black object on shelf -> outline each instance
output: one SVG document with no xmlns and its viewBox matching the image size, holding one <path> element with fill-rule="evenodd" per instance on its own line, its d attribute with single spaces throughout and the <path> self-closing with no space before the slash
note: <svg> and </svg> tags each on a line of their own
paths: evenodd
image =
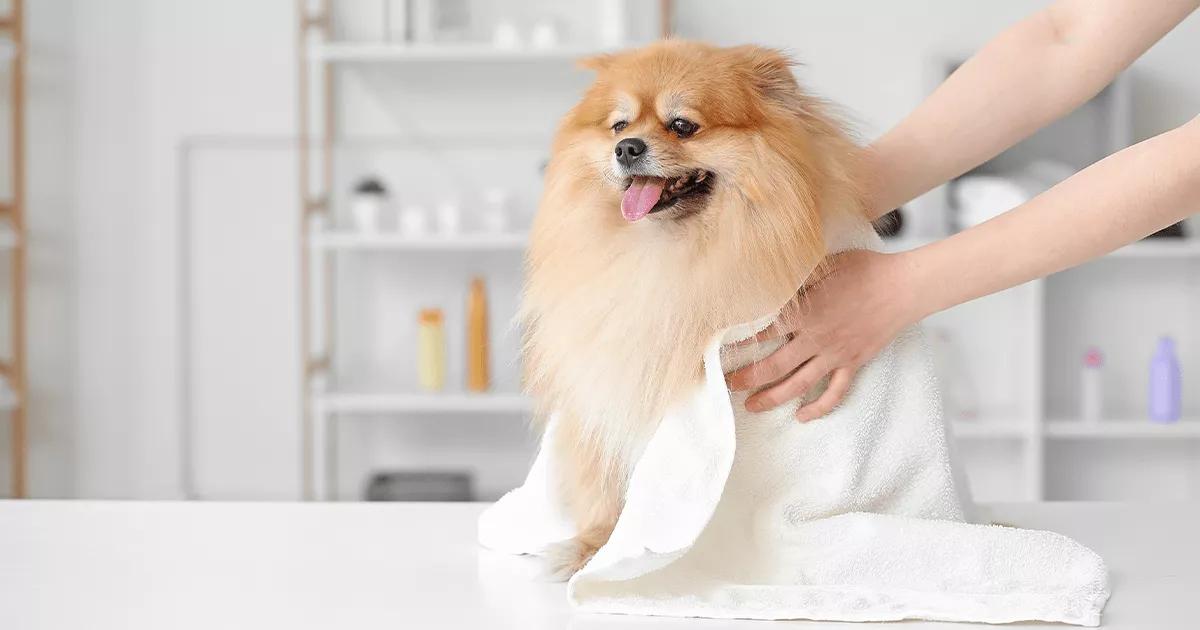
<svg viewBox="0 0 1200 630">
<path fill-rule="evenodd" d="M 884 238 L 896 237 L 903 231 L 904 221 L 901 207 L 893 210 L 876 220 L 873 224 L 873 226 L 878 235 Z"/>
<path fill-rule="evenodd" d="M 359 181 L 354 188 L 354 192 L 358 194 L 386 195 L 386 188 L 378 178 L 372 177 L 368 177 Z"/>
<path fill-rule="evenodd" d="M 370 476 L 365 492 L 366 500 L 371 501 L 455 502 L 473 501 L 472 476 L 469 472 L 453 471 L 394 471 L 376 473 Z"/>
<path fill-rule="evenodd" d="M 1146 239 L 1169 238 L 1184 238 L 1187 236 L 1185 226 L 1183 222 L 1178 222 L 1146 237 Z"/>
</svg>

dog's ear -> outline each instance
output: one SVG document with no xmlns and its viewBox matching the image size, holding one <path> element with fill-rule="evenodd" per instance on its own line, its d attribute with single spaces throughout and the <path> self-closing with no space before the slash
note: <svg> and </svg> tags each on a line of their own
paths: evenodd
<svg viewBox="0 0 1200 630">
<path fill-rule="evenodd" d="M 785 53 L 777 49 L 751 45 L 744 45 L 728 49 L 739 67 L 746 72 L 753 83 L 766 98 L 786 103 L 793 103 L 799 92 L 799 87 L 791 68 L 797 63 Z"/>
<path fill-rule="evenodd" d="M 581 58 L 577 61 L 576 66 L 581 69 L 590 70 L 596 72 L 601 72 L 611 66 L 615 57 L 613 54 L 604 53 Z"/>
</svg>

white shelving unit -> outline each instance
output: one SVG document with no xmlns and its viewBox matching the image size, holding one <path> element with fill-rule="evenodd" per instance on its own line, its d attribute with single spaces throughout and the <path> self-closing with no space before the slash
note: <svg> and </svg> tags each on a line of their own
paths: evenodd
<svg viewBox="0 0 1200 630">
<path fill-rule="evenodd" d="M 366 233 L 350 231 L 314 232 L 309 243 L 315 250 L 336 251 L 373 250 L 469 252 L 500 251 L 523 251 L 528 241 L 528 236 L 524 233 L 468 233 L 452 236 L 436 236 L 413 237 L 393 232 Z"/>
<path fill-rule="evenodd" d="M 1154 239 L 1142 241 L 1116 250 L 1107 255 L 1106 259 L 1152 260 L 1167 259 L 1200 260 L 1200 239 L 1193 238 L 1183 239 Z M 934 238 L 923 238 L 903 237 L 901 238 L 885 239 L 886 250 L 892 252 L 900 252 L 918 248 L 938 240 Z"/>
<path fill-rule="evenodd" d="M 1045 435 L 1048 439 L 1075 440 L 1105 440 L 1128 439 L 1171 440 L 1200 440 L 1200 418 L 1184 418 L 1176 423 L 1166 424 L 1157 424 L 1141 419 L 1108 420 L 1096 423 L 1087 423 L 1077 420 L 1052 419 L 1046 422 Z"/>
<path fill-rule="evenodd" d="M 313 58 L 319 61 L 335 63 L 410 63 L 444 62 L 451 63 L 503 63 L 544 61 L 549 62 L 570 62 L 591 55 L 606 52 L 610 49 L 590 47 L 560 47 L 543 49 L 525 48 L 499 49 L 493 46 L 480 44 L 440 45 L 405 45 L 349 43 L 330 43 L 313 47 Z"/>
<path fill-rule="evenodd" d="M 416 67 L 414 76 L 445 71 L 448 65 L 486 67 L 478 73 L 497 71 L 522 74 L 525 68 L 566 69 L 578 59 L 612 50 L 601 46 L 523 47 L 506 49 L 480 43 L 398 44 L 352 40 L 349 24 L 336 23 L 344 11 L 364 8 L 337 4 L 330 0 L 297 0 L 300 127 L 301 340 L 304 444 L 304 495 L 311 499 L 336 499 L 338 466 L 335 456 L 339 416 L 444 417 L 527 416 L 533 408 L 530 400 L 521 394 L 502 390 L 485 393 L 422 393 L 355 387 L 357 381 L 337 372 L 347 367 L 339 362 L 337 318 L 339 313 L 336 266 L 365 260 L 374 253 L 405 254 L 408 268 L 434 271 L 444 264 L 476 258 L 492 264 L 490 256 L 516 273 L 528 239 L 524 232 L 488 233 L 466 231 L 456 236 L 408 236 L 394 232 L 365 233 L 320 226 L 340 224 L 334 160 L 354 161 L 362 151 L 347 155 L 348 146 L 336 144 L 339 134 L 339 90 L 346 89 L 341 72 L 370 75 L 375 67 Z M 641 28 L 669 22 L 670 0 L 627 6 L 626 21 Z M 571 16 L 576 22 L 566 32 L 585 32 L 589 17 Z M 625 37 L 634 39 L 659 36 L 630 28 Z M 656 11 L 658 22 L 645 16 L 628 18 Z M 427 254 L 431 262 L 412 262 Z M 366 22 L 378 26 L 378 19 L 372 15 Z"/>
<path fill-rule="evenodd" d="M 445 393 L 439 394 L 407 393 L 333 392 L 323 392 L 315 396 L 324 413 L 434 413 L 457 414 L 526 414 L 532 410 L 532 401 L 527 397 L 517 393 Z"/>
</svg>

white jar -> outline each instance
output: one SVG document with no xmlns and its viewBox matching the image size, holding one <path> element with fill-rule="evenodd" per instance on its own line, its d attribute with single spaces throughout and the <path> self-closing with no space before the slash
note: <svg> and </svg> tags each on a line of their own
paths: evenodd
<svg viewBox="0 0 1200 630">
<path fill-rule="evenodd" d="M 599 33 L 599 43 L 601 47 L 610 48 L 618 48 L 627 44 L 627 9 L 625 0 L 598 0 L 597 24 Z"/>
<path fill-rule="evenodd" d="M 541 50 L 545 50 L 557 48 L 560 44 L 559 29 L 556 23 L 551 19 L 547 18 L 536 23 L 531 30 L 530 39 L 530 43 L 533 48 Z"/>
<path fill-rule="evenodd" d="M 461 210 L 460 206 L 456 200 L 445 200 L 437 206 L 435 213 L 435 220 L 437 229 L 442 235 L 451 236 L 459 232 L 461 224 Z"/>
<path fill-rule="evenodd" d="M 509 20 L 502 20 L 494 27 L 492 38 L 492 43 L 495 48 L 503 50 L 511 50 L 520 48 L 521 44 L 520 34 L 515 23 Z"/>
<path fill-rule="evenodd" d="M 491 188 L 484 191 L 482 198 L 483 204 L 480 220 L 481 228 L 487 233 L 504 233 L 509 227 L 510 204 L 511 195 L 507 190 L 500 188 Z"/>
<path fill-rule="evenodd" d="M 405 207 L 400 211 L 399 218 L 399 225 L 401 233 L 407 236 L 420 236 L 426 234 L 428 221 L 426 209 L 419 206 L 411 205 Z"/>
<path fill-rule="evenodd" d="M 356 185 L 351 199 L 350 210 L 355 228 L 360 231 L 371 233 L 379 231 L 381 222 L 388 200 L 386 188 L 377 178 L 365 178 Z"/>
</svg>

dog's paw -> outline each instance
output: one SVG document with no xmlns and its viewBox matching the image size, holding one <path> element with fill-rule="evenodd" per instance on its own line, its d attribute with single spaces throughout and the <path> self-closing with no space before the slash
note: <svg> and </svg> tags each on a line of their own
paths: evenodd
<svg viewBox="0 0 1200 630">
<path fill-rule="evenodd" d="M 545 576 L 548 580 L 564 582 L 585 566 L 599 549 L 578 539 L 572 539 L 556 544 L 548 549 L 543 558 L 545 565 Z"/>
</svg>

